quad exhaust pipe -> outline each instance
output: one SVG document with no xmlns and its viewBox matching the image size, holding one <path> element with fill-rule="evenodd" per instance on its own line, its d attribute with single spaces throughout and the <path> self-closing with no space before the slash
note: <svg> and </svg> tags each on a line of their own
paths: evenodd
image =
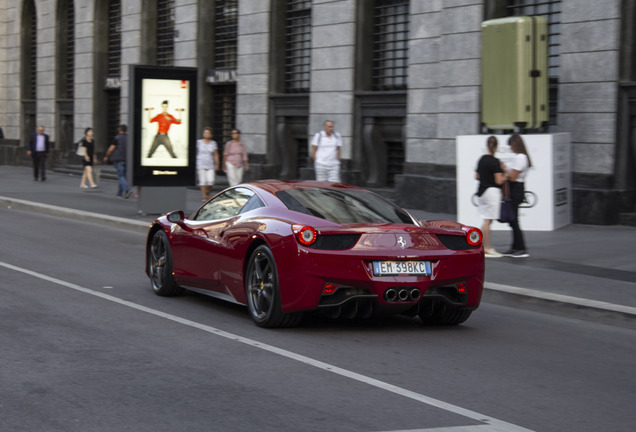
<svg viewBox="0 0 636 432">
<path fill-rule="evenodd" d="M 417 288 L 401 288 L 403 289 L 388 288 L 384 293 L 384 298 L 387 302 L 391 303 L 398 302 L 413 302 L 419 300 L 421 297 L 421 291 Z"/>
</svg>

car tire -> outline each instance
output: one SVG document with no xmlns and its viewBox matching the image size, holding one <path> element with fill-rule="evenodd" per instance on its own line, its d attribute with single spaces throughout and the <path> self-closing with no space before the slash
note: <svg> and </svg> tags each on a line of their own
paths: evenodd
<svg viewBox="0 0 636 432">
<path fill-rule="evenodd" d="M 458 325 L 466 321 L 470 316 L 472 312 L 471 310 L 464 310 L 451 308 L 443 304 L 438 306 L 434 304 L 429 307 L 421 307 L 418 314 L 422 322 L 426 325 L 444 325 L 449 326 Z"/>
<path fill-rule="evenodd" d="M 177 284 L 173 276 L 173 266 L 172 255 L 169 242 L 167 236 L 163 230 L 157 230 L 153 236 L 147 248 L 148 274 L 149 274 L 152 288 L 155 293 L 160 296 L 177 296 L 182 294 L 185 290 Z"/>
<path fill-rule="evenodd" d="M 250 317 L 258 326 L 267 328 L 284 327 L 292 327 L 298 325 L 302 317 L 302 313 L 282 313 L 277 270 L 274 257 L 270 249 L 265 244 L 257 247 L 251 255 L 247 264 L 245 280 L 245 285 L 247 304 Z"/>
</svg>

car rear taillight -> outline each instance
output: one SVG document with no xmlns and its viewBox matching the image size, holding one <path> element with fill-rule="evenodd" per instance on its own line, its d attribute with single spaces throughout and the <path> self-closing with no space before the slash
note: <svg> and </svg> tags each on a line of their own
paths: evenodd
<svg viewBox="0 0 636 432">
<path fill-rule="evenodd" d="M 317 231 L 313 227 L 296 224 L 292 226 L 292 229 L 298 242 L 305 246 L 309 246 L 316 242 L 317 236 Z"/>
<path fill-rule="evenodd" d="M 462 227 L 462 230 L 466 232 L 466 240 L 469 245 L 474 247 L 480 245 L 482 241 L 483 236 L 481 231 L 477 228 L 471 227 Z"/>
<path fill-rule="evenodd" d="M 323 295 L 330 295 L 334 293 L 338 289 L 338 285 L 330 283 L 326 283 L 324 288 L 323 291 Z"/>
</svg>

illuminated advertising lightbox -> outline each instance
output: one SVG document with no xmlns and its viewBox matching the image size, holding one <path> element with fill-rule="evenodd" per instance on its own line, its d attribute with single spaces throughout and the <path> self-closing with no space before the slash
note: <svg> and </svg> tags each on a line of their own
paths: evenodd
<svg viewBox="0 0 636 432">
<path fill-rule="evenodd" d="M 131 142 L 129 160 L 133 160 L 132 169 L 133 184 L 139 186 L 186 186 L 195 184 L 195 160 L 196 94 L 197 72 L 196 68 L 140 66 L 132 65 L 130 69 L 131 82 L 130 107 Z"/>
</svg>

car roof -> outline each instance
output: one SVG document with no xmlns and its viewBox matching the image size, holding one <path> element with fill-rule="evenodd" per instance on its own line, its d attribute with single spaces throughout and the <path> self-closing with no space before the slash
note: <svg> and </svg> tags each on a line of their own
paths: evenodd
<svg viewBox="0 0 636 432">
<path fill-rule="evenodd" d="M 273 179 L 269 180 L 262 180 L 246 183 L 260 189 L 273 194 L 283 190 L 296 189 L 315 188 L 361 190 L 366 190 L 366 189 L 355 186 L 342 183 L 324 182 L 303 180 L 280 180 Z"/>
</svg>

